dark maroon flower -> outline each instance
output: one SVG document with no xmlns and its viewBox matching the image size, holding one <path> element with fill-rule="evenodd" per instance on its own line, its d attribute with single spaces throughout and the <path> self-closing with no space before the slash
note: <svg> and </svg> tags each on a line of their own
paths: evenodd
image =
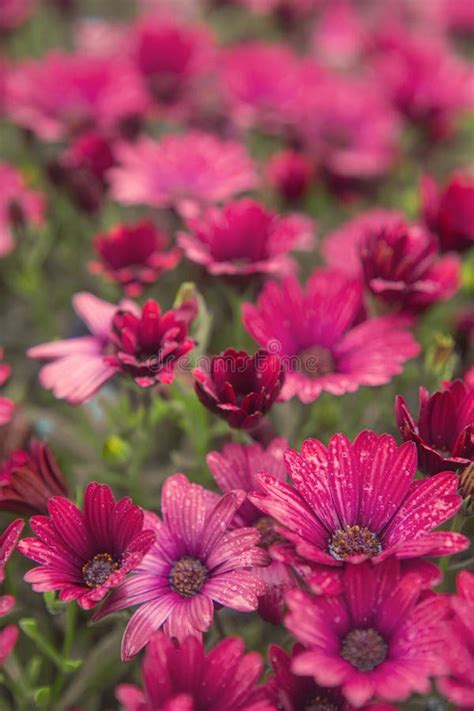
<svg viewBox="0 0 474 711">
<path fill-rule="evenodd" d="M 459 260 L 454 254 L 438 258 L 436 239 L 422 228 L 400 221 L 397 225 L 390 221 L 386 225 L 368 233 L 360 246 L 360 257 L 366 286 L 378 299 L 394 307 L 410 311 L 417 311 L 427 307 L 440 300 L 446 299 L 456 291 L 459 285 Z"/>
<path fill-rule="evenodd" d="M 297 201 L 303 197 L 307 191 L 313 176 L 314 169 L 312 164 L 303 153 L 290 150 L 280 152 L 272 157 L 266 167 L 266 176 L 269 183 L 282 198 L 289 202 Z"/>
<path fill-rule="evenodd" d="M 19 549 L 24 555 L 41 564 L 27 572 L 24 578 L 36 592 L 59 591 L 59 599 L 65 602 L 76 600 L 83 609 L 90 609 L 106 596 L 110 589 L 122 583 L 129 572 L 137 567 L 154 542 L 156 534 L 150 529 L 144 529 L 144 514 L 141 508 L 133 504 L 130 498 L 124 497 L 117 503 L 109 486 L 91 482 L 85 492 L 83 512 L 67 499 L 59 496 L 51 498 L 48 503 L 49 516 L 33 516 L 30 520 L 30 525 L 37 537 L 25 538 L 19 543 Z"/>
<path fill-rule="evenodd" d="M 107 189 L 106 171 L 115 165 L 115 160 L 111 143 L 96 131 L 91 131 L 78 136 L 50 167 L 49 172 L 52 181 L 66 188 L 71 197 L 78 206 L 88 212 L 95 212 L 101 205 Z"/>
<path fill-rule="evenodd" d="M 446 186 L 440 189 L 433 178 L 427 174 L 423 177 L 421 185 L 421 194 L 423 217 L 428 227 L 438 238 L 441 250 L 445 251 L 450 250 L 463 251 L 474 245 L 474 181 L 471 176 L 460 174 L 453 174 Z"/>
<path fill-rule="evenodd" d="M 416 443 L 418 452 L 418 467 L 423 473 L 431 475 L 443 471 L 455 471 L 468 465 L 474 458 L 474 390 L 470 390 L 460 379 L 446 385 L 443 390 L 436 392 L 432 395 L 424 388 L 419 389 L 419 412 L 418 423 L 414 420 L 403 397 L 397 394 L 395 405 L 397 423 L 404 441 L 412 440 Z"/>
<path fill-rule="evenodd" d="M 138 296 L 146 285 L 153 284 L 163 272 L 173 269 L 180 260 L 180 252 L 176 248 L 165 251 L 168 240 L 167 235 L 155 227 L 151 221 L 146 220 L 130 225 L 119 224 L 107 232 L 97 235 L 94 241 L 94 247 L 100 259 L 90 263 L 89 268 L 92 273 L 103 274 L 122 285 L 127 295 L 133 297 Z"/>
<path fill-rule="evenodd" d="M 31 440 L 28 451 L 22 450 L 16 450 L 0 469 L 0 509 L 9 510 L 28 515 L 35 514 L 48 514 L 47 502 L 50 497 L 58 495 L 67 496 L 67 488 L 63 474 L 47 444 L 37 440 Z"/>
<path fill-rule="evenodd" d="M 130 374 L 140 387 L 150 387 L 158 382 L 167 383 L 173 382 L 175 369 L 178 361 L 194 347 L 195 343 L 188 335 L 188 325 L 196 314 L 196 306 L 194 302 L 185 303 L 179 308 L 162 313 L 159 304 L 153 300 L 148 300 L 143 307 L 140 315 L 121 309 L 113 316 L 111 340 L 117 349 L 114 354 L 106 358 L 107 362 Z"/>
<path fill-rule="evenodd" d="M 226 420 L 231 427 L 247 429 L 253 429 L 268 411 L 279 394 L 284 380 L 284 371 L 282 362 L 279 357 L 264 350 L 259 350 L 252 356 L 244 352 L 229 348 L 222 353 L 211 358 L 210 373 L 200 368 L 194 369 L 195 385 L 196 392 L 203 405 Z"/>
</svg>

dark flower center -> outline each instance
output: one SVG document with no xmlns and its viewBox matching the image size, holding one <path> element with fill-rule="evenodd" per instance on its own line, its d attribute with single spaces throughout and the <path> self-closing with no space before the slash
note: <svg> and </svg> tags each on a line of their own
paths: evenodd
<svg viewBox="0 0 474 711">
<path fill-rule="evenodd" d="M 329 542 L 328 549 L 331 556 L 337 560 L 343 560 L 349 556 L 362 554 L 372 558 L 381 552 L 382 546 L 376 534 L 372 532 L 366 527 L 361 527 L 357 525 L 351 526 L 346 526 L 342 529 L 338 529 L 332 536 Z"/>
<path fill-rule="evenodd" d="M 175 563 L 170 572 L 169 579 L 171 587 L 174 591 L 185 597 L 192 597 L 201 589 L 208 577 L 208 570 L 199 560 L 189 557 L 184 557 Z"/>
<path fill-rule="evenodd" d="M 385 660 L 387 653 L 387 644 L 379 633 L 373 628 L 367 629 L 356 629 L 351 631 L 344 639 L 342 643 L 341 656 L 348 661 L 359 670 L 364 672 L 372 670 Z"/>
<path fill-rule="evenodd" d="M 330 350 L 321 346 L 313 346 L 304 350 L 299 353 L 299 358 L 301 365 L 301 369 L 308 377 L 316 378 L 335 371 L 335 367 L 334 359 Z"/>
<path fill-rule="evenodd" d="M 100 586 L 105 583 L 112 573 L 117 570 L 120 566 L 109 553 L 98 553 L 82 567 L 82 572 L 86 585 L 91 588 L 95 588 Z"/>
<path fill-rule="evenodd" d="M 268 516 L 263 516 L 254 523 L 255 528 L 259 531 L 261 537 L 259 543 L 260 547 L 267 549 L 273 544 L 284 542 L 284 539 L 276 532 L 274 527 L 275 523 L 274 519 Z"/>
<path fill-rule="evenodd" d="M 321 696 L 315 696 L 311 701 L 304 706 L 304 711 L 338 711 L 339 707 L 335 704 Z"/>
</svg>

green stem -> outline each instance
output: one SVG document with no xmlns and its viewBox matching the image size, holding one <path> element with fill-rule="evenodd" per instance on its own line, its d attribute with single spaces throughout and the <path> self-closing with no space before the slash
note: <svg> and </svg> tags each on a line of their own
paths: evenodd
<svg viewBox="0 0 474 711">
<path fill-rule="evenodd" d="M 77 615 L 77 606 L 75 602 L 68 604 L 66 611 L 66 624 L 62 650 L 62 657 L 65 661 L 69 659 L 72 649 L 74 638 Z M 58 701 L 65 681 L 66 673 L 67 672 L 62 668 L 56 677 L 52 692 L 52 696 L 53 702 Z"/>
</svg>

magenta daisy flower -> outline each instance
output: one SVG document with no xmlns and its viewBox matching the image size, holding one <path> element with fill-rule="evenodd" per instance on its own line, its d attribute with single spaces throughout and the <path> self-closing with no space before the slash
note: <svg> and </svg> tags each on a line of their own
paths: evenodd
<svg viewBox="0 0 474 711">
<path fill-rule="evenodd" d="M 265 450 L 260 444 L 245 445 L 230 443 L 223 447 L 222 452 L 212 451 L 207 456 L 207 464 L 221 491 L 226 492 L 236 489 L 241 489 L 248 493 L 261 490 L 258 475 L 259 471 L 269 473 L 284 482 L 287 476 L 282 453 L 289 447 L 285 438 L 274 438 Z M 261 574 L 266 586 L 265 594 L 259 597 L 258 611 L 262 618 L 274 624 L 282 624 L 284 608 L 284 592 L 298 583 L 291 567 L 278 560 L 272 560 L 269 566 L 262 568 Z M 271 554 L 273 545 L 283 539 L 274 530 L 274 520 L 266 516 L 246 498 L 233 520 L 236 526 L 255 526 L 261 535 L 259 545 Z"/>
<path fill-rule="evenodd" d="M 117 147 L 116 155 L 120 166 L 110 169 L 111 194 L 118 202 L 126 205 L 141 204 L 157 207 L 174 207 L 187 216 L 196 214 L 199 207 L 211 203 L 224 201 L 237 194 L 254 188 L 258 182 L 254 164 L 240 143 L 233 141 L 223 141 L 210 134 L 194 131 L 189 131 L 184 134 L 168 134 L 157 141 L 143 137 L 132 145 L 124 144 Z"/>
<path fill-rule="evenodd" d="M 231 711 L 275 711 L 275 707 L 265 700 L 264 691 L 256 685 L 263 669 L 262 659 L 257 652 L 244 653 L 243 640 L 236 638 L 226 638 L 206 653 L 202 641 L 193 636 L 187 638 L 180 644 L 158 632 L 150 639 L 142 666 L 144 691 L 130 684 L 121 684 L 117 689 L 117 698 L 126 711 Z"/>
<path fill-rule="evenodd" d="M 244 491 L 234 491 L 220 497 L 196 484 L 190 483 L 184 475 L 176 474 L 166 479 L 162 493 L 162 521 L 156 516 L 150 516 L 149 522 L 156 532 L 155 544 L 138 569 L 106 601 L 102 609 L 95 616 L 95 620 L 131 606 L 140 605 L 129 621 L 122 642 L 122 660 L 128 660 L 147 644 L 154 632 L 163 626 L 167 635 L 182 640 L 190 634 L 198 636 L 212 625 L 215 602 L 239 611 L 251 611 L 257 608 L 259 595 L 263 593 L 265 588 L 260 576 L 252 567 L 268 564 L 267 552 L 257 546 L 260 537 L 256 528 L 227 529 L 245 498 Z"/>
<path fill-rule="evenodd" d="M 6 112 L 13 122 L 30 130 L 43 141 L 54 142 L 91 128 L 107 131 L 118 131 L 128 123 L 142 117 L 149 107 L 148 95 L 138 73 L 129 62 L 115 56 L 110 57 L 88 56 L 78 53 L 51 52 L 38 59 L 23 61 L 13 68 L 7 78 Z"/>
<path fill-rule="evenodd" d="M 442 472 L 427 480 L 414 480 L 417 467 L 417 453 L 414 443 L 399 444 L 389 435 L 377 436 L 373 431 L 363 431 L 352 443 L 342 434 L 333 435 L 327 447 L 314 438 L 303 442 L 301 453 L 291 450 L 286 451 L 285 459 L 293 487 L 267 474 L 260 474 L 260 484 L 265 493 L 255 493 L 248 498 L 257 506 L 280 523 L 279 532 L 292 543 L 299 555 L 317 563 L 340 566 L 346 563 L 356 563 L 369 558 L 379 562 L 390 556 L 410 558 L 453 554 L 469 547 L 469 540 L 459 533 L 433 530 L 453 516 L 462 505 L 462 499 L 457 493 L 459 479 L 453 472 Z"/>
<path fill-rule="evenodd" d="M 231 427 L 253 430 L 260 422 L 280 393 L 285 375 L 281 359 L 276 355 L 263 350 L 257 351 L 253 356 L 241 351 L 229 348 L 219 355 L 212 356 L 209 373 L 200 368 L 195 368 L 193 372 L 196 393 L 203 405 L 211 411 L 225 419 Z"/>
<path fill-rule="evenodd" d="M 18 546 L 23 555 L 41 564 L 26 573 L 24 580 L 32 584 L 33 590 L 37 592 L 59 591 L 59 599 L 67 603 L 75 599 L 83 609 L 90 609 L 103 599 L 112 588 L 120 584 L 128 573 L 137 567 L 154 542 L 155 534 L 151 529 L 144 529 L 144 514 L 141 508 L 133 504 L 128 496 L 116 502 L 111 490 L 108 486 L 92 482 L 86 487 L 83 512 L 67 499 L 59 496 L 52 497 L 48 503 L 49 516 L 33 516 L 30 520 L 30 526 L 37 537 L 23 539 Z"/>
<path fill-rule="evenodd" d="M 261 204 L 249 198 L 229 203 L 222 209 L 210 208 L 201 216 L 188 220 L 188 232 L 181 232 L 178 237 L 178 242 L 188 259 L 204 266 L 211 275 L 249 275 L 257 273 L 283 275 L 297 271 L 297 264 L 293 258 L 289 256 L 289 251 L 294 249 L 307 250 L 313 246 L 314 226 L 311 220 L 301 215 L 291 215 L 281 216 L 268 210 Z"/>
<path fill-rule="evenodd" d="M 24 527 L 24 522 L 20 519 L 16 519 L 8 525 L 4 532 L 0 536 L 0 584 L 3 583 L 5 576 L 5 567 L 10 557 L 17 546 L 19 537 Z M 3 664 L 15 646 L 18 636 L 19 631 L 16 625 L 10 624 L 0 630 L 0 665 Z M 15 604 L 15 598 L 11 595 L 8 594 L 4 595 L 0 595 L 0 618 L 5 616 L 10 613 Z"/>
<path fill-rule="evenodd" d="M 474 705 L 474 623 L 472 614 L 474 603 L 474 573 L 466 570 L 459 573 L 457 580 L 457 594 L 451 598 L 451 605 L 454 615 L 450 623 L 454 639 L 449 649 L 450 667 L 449 675 L 438 680 L 438 688 L 445 697 L 453 704 L 460 709 L 472 709 Z"/>
<path fill-rule="evenodd" d="M 53 495 L 67 496 L 67 488 L 64 476 L 51 451 L 46 443 L 32 439 L 27 450 L 16 450 L 0 467 L 0 510 L 10 510 L 27 515 L 48 513 L 47 502 Z"/>
<path fill-rule="evenodd" d="M 336 396 L 355 391 L 362 385 L 373 386 L 385 384 L 402 371 L 404 362 L 418 354 L 419 346 L 407 329 L 406 322 L 395 316 L 387 316 L 360 321 L 362 310 L 362 289 L 359 281 L 333 270 L 316 270 L 309 280 L 305 292 L 295 278 L 287 277 L 282 284 L 270 283 L 265 286 L 260 295 L 256 306 L 246 303 L 243 307 L 243 322 L 250 335 L 264 348 L 279 355 L 285 363 L 286 377 L 280 398 L 286 400 L 296 395 L 304 403 L 313 402 L 324 390 Z"/>
<path fill-rule="evenodd" d="M 0 257 L 4 256 L 10 252 L 14 246 L 13 232 L 15 227 L 30 226 L 37 229 L 43 222 L 45 205 L 44 198 L 39 192 L 28 190 L 23 177 L 17 169 L 6 163 L 0 163 Z"/>
<path fill-rule="evenodd" d="M 269 698 L 278 711 L 299 711 L 303 710 L 318 711 L 354 711 L 355 707 L 346 701 L 340 689 L 317 685 L 312 676 L 301 676 L 293 673 L 291 669 L 293 661 L 306 650 L 303 645 L 295 644 L 290 655 L 277 645 L 269 645 L 269 658 L 272 668 L 272 673 L 267 680 L 266 689 Z M 378 704 L 362 706 L 362 711 L 397 711 L 396 707 L 386 704 Z"/>
<path fill-rule="evenodd" d="M 148 300 L 142 308 L 140 316 L 129 310 L 119 310 L 113 317 L 112 326 L 111 343 L 115 345 L 116 350 L 115 354 L 108 356 L 107 361 L 132 376 L 136 384 L 142 387 L 149 387 L 159 383 L 172 383 L 175 376 L 174 372 L 181 358 L 187 354 L 195 345 L 195 341 L 188 336 L 188 326 L 196 314 L 196 303 L 188 301 L 179 308 L 162 313 L 159 304 L 153 300 Z"/>
<path fill-rule="evenodd" d="M 446 470 L 457 471 L 467 466 L 474 458 L 474 392 L 460 379 L 445 385 L 444 389 L 430 395 L 424 387 L 419 389 L 419 410 L 418 423 L 414 420 L 403 397 L 398 394 L 395 401 L 395 410 L 398 427 L 404 440 L 414 441 L 418 451 L 418 467 L 424 474 L 432 474 Z"/>
<path fill-rule="evenodd" d="M 175 248 L 165 251 L 168 241 L 167 235 L 155 227 L 151 221 L 147 220 L 129 225 L 119 224 L 107 232 L 97 235 L 94 240 L 94 248 L 99 258 L 89 264 L 89 270 L 95 274 L 102 274 L 122 285 L 126 294 L 131 297 L 138 297 L 145 287 L 155 283 L 161 274 L 174 268 L 180 260 L 180 251 Z"/>
<path fill-rule="evenodd" d="M 401 574 L 399 563 L 394 557 L 374 567 L 367 562 L 345 568 L 340 595 L 312 597 L 302 590 L 291 590 L 286 596 L 290 611 L 286 619 L 287 629 L 308 648 L 292 661 L 292 671 L 297 675 L 312 676 L 317 684 L 326 687 L 340 687 L 344 697 L 352 706 L 360 707 L 374 699 L 391 702 L 404 700 L 414 693 L 427 694 L 431 688 L 430 677 L 444 673 L 447 667 L 446 648 L 450 638 L 447 622 L 449 603 L 446 596 L 424 594 L 420 578 L 416 573 Z"/>
</svg>

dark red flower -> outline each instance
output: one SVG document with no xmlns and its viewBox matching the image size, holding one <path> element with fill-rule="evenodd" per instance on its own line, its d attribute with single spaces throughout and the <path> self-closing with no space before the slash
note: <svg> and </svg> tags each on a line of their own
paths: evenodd
<svg viewBox="0 0 474 711">
<path fill-rule="evenodd" d="M 445 251 L 450 250 L 463 251 L 474 245 L 474 181 L 471 176 L 455 173 L 441 190 L 431 176 L 425 175 L 422 180 L 421 187 L 421 194 L 423 217 L 428 227 L 438 238 L 441 250 Z"/>
<path fill-rule="evenodd" d="M 15 404 L 11 399 L 0 396 L 0 426 L 7 424 L 12 419 L 15 408 Z M 3 358 L 3 348 L 0 346 L 0 387 L 4 385 L 9 379 L 11 372 L 11 367 L 7 364 L 1 362 Z"/>
<path fill-rule="evenodd" d="M 448 470 L 455 471 L 468 465 L 474 458 L 474 390 L 470 390 L 460 379 L 446 385 L 443 390 L 430 395 L 426 388 L 420 388 L 419 393 L 420 408 L 418 422 L 414 420 L 403 397 L 397 394 L 395 405 L 395 411 L 398 426 L 404 440 L 411 440 L 416 443 L 418 452 L 418 468 L 424 473 L 429 475 Z"/>
<path fill-rule="evenodd" d="M 107 187 L 106 172 L 115 165 L 115 160 L 111 142 L 95 131 L 89 131 L 77 137 L 50 167 L 49 173 L 52 180 L 66 189 L 78 206 L 88 212 L 95 212 L 100 206 L 105 195 Z"/>
<path fill-rule="evenodd" d="M 37 440 L 31 440 L 28 451 L 22 450 L 16 450 L 0 469 L 0 509 L 9 510 L 28 515 L 35 514 L 48 514 L 47 502 L 49 498 L 56 495 L 67 496 L 67 488 L 63 474 L 47 444 Z"/>
<path fill-rule="evenodd" d="M 420 310 L 449 297 L 457 290 L 459 283 L 459 261 L 455 255 L 447 255 L 438 259 L 437 244 L 435 238 L 422 228 L 400 221 L 397 225 L 390 221 L 387 225 L 368 232 L 360 247 L 360 259 L 367 288 L 379 299 L 392 306 L 409 311 Z"/>
<path fill-rule="evenodd" d="M 126 294 L 133 297 L 138 296 L 146 285 L 153 284 L 163 272 L 173 269 L 180 260 L 180 252 L 176 248 L 165 251 L 168 240 L 167 235 L 155 227 L 149 219 L 130 225 L 117 225 L 107 232 L 97 235 L 94 241 L 94 247 L 100 259 L 90 263 L 89 268 L 92 273 L 105 275 L 123 286 Z"/>
<path fill-rule="evenodd" d="M 252 356 L 244 352 L 229 348 L 222 353 L 211 358 L 210 373 L 200 368 L 194 369 L 195 385 L 196 392 L 203 405 L 226 420 L 231 427 L 247 429 L 253 429 L 268 411 L 279 394 L 284 380 L 284 371 L 282 362 L 279 357 L 264 350 L 259 350 Z"/>
<path fill-rule="evenodd" d="M 160 304 L 153 300 L 148 300 L 142 308 L 141 314 L 137 316 L 130 311 L 121 309 L 113 316 L 111 340 L 117 349 L 115 353 L 106 358 L 107 362 L 130 374 L 140 387 L 150 387 L 158 382 L 171 383 L 174 379 L 174 373 L 178 360 L 185 355 L 194 347 L 195 343 L 188 335 L 188 325 L 196 314 L 196 306 L 194 302 L 185 303 L 180 308 L 161 313 Z"/>
<path fill-rule="evenodd" d="M 269 183 L 282 198 L 289 202 L 297 201 L 303 197 L 307 191 L 313 176 L 313 166 L 303 153 L 290 150 L 286 150 L 278 153 L 271 158 L 266 167 L 266 176 Z"/>
</svg>

